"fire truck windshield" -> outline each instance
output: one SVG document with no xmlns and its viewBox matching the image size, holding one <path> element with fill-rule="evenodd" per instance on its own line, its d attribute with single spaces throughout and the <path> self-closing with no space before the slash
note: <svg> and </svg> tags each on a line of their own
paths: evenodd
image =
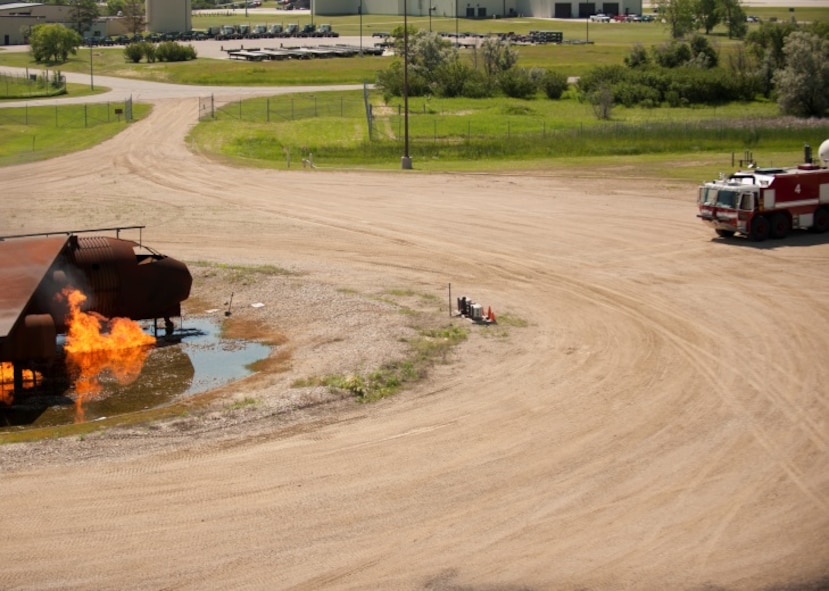
<svg viewBox="0 0 829 591">
<path fill-rule="evenodd" d="M 730 190 L 724 190 L 720 189 L 717 194 L 717 199 L 716 206 L 721 207 L 732 208 L 736 208 L 738 201 L 738 192 Z"/>
</svg>

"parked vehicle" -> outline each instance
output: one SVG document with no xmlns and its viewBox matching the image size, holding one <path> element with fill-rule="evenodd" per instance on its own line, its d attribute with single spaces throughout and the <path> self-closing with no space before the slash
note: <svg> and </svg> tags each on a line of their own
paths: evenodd
<svg viewBox="0 0 829 591">
<path fill-rule="evenodd" d="M 320 37 L 330 37 L 332 38 L 339 37 L 339 33 L 333 31 L 332 25 L 328 24 L 321 24 L 316 31 L 315 36 Z"/>
</svg>

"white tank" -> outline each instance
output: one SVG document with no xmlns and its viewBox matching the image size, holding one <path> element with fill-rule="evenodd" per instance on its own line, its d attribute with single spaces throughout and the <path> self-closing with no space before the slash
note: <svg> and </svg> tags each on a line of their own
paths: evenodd
<svg viewBox="0 0 829 591">
<path fill-rule="evenodd" d="M 819 146 L 818 156 L 823 166 L 829 165 L 829 139 L 827 139 Z"/>
<path fill-rule="evenodd" d="M 156 33 L 183 32 L 192 30 L 192 13 L 191 0 L 146 0 L 147 31 Z"/>
</svg>

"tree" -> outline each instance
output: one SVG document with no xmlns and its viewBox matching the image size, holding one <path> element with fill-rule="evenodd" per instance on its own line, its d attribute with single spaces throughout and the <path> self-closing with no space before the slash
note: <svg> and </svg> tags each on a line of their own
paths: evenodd
<svg viewBox="0 0 829 591">
<path fill-rule="evenodd" d="M 721 10 L 719 10 L 720 0 L 697 0 L 694 9 L 694 14 L 696 22 L 701 25 L 707 36 L 721 21 Z"/>
<path fill-rule="evenodd" d="M 610 120 L 612 111 L 614 103 L 614 95 L 611 87 L 608 83 L 603 83 L 594 91 L 587 94 L 587 99 L 591 106 L 596 117 L 602 120 Z"/>
<path fill-rule="evenodd" d="M 82 34 L 90 29 L 92 24 L 99 16 L 97 3 L 93 0 L 67 0 L 66 3 L 70 8 L 70 16 L 73 29 L 80 34 Z"/>
<path fill-rule="evenodd" d="M 829 40 L 814 34 L 798 31 L 790 34 L 786 39 L 783 50 L 786 66 L 774 74 L 773 78 L 778 98 L 778 105 L 783 113 L 800 117 L 824 117 L 829 107 L 829 95 L 825 92 L 829 85 Z"/>
<path fill-rule="evenodd" d="M 436 34 L 418 30 L 410 26 L 408 48 L 408 96 L 416 96 L 431 94 L 442 96 L 484 96 L 490 93 L 490 87 L 485 82 L 482 75 L 461 61 L 456 47 L 452 42 Z M 378 72 L 377 84 L 387 102 L 392 96 L 401 96 L 403 92 L 404 77 L 403 66 L 401 60 L 396 60 L 385 70 Z M 402 37 L 403 33 L 402 27 L 397 27 L 392 34 L 396 39 L 395 45 L 398 55 L 403 53 Z"/>
<path fill-rule="evenodd" d="M 123 0 L 123 16 L 127 21 L 128 25 L 128 29 L 134 36 L 144 31 L 146 22 L 145 5 L 144 0 Z"/>
<path fill-rule="evenodd" d="M 670 30 L 671 37 L 675 39 L 681 38 L 695 29 L 694 16 L 695 0 L 657 0 L 655 5 L 658 12 Z"/>
<path fill-rule="evenodd" d="M 69 54 L 75 55 L 82 41 L 79 34 L 61 24 L 44 24 L 33 27 L 30 38 L 30 50 L 36 62 L 66 62 Z"/>
<path fill-rule="evenodd" d="M 726 24 L 729 38 L 736 38 L 741 39 L 746 36 L 748 28 L 746 21 L 746 16 L 740 4 L 740 0 L 719 0 L 719 12 L 721 17 L 721 21 Z"/>
<path fill-rule="evenodd" d="M 125 2 L 125 0 L 107 0 L 106 4 L 107 16 L 122 16 Z"/>
<path fill-rule="evenodd" d="M 481 46 L 481 52 L 484 64 L 484 71 L 488 78 L 494 78 L 500 73 L 511 69 L 518 62 L 518 53 L 511 46 L 509 42 L 503 39 L 490 37 L 484 40 Z"/>
<path fill-rule="evenodd" d="M 798 28 L 792 23 L 763 23 L 759 28 L 749 33 L 746 38 L 746 47 L 750 55 L 754 57 L 758 64 L 758 81 L 760 85 L 760 91 L 764 96 L 769 97 L 774 89 L 773 78 L 774 73 L 783 67 L 785 63 L 784 47 L 786 38 Z"/>
</svg>

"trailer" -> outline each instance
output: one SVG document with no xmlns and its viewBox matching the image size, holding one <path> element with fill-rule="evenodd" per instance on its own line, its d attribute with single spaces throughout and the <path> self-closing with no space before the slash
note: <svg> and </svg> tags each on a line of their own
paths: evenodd
<svg viewBox="0 0 829 591">
<path fill-rule="evenodd" d="M 698 217 L 721 237 L 731 237 L 739 233 L 754 241 L 785 238 L 793 229 L 804 229 L 819 233 L 829 231 L 829 170 L 826 166 L 829 161 L 829 139 L 820 146 L 819 154 L 822 164 L 812 162 L 810 145 L 804 146 L 804 163 L 785 168 L 749 168 L 701 185 L 698 190 Z"/>
</svg>

